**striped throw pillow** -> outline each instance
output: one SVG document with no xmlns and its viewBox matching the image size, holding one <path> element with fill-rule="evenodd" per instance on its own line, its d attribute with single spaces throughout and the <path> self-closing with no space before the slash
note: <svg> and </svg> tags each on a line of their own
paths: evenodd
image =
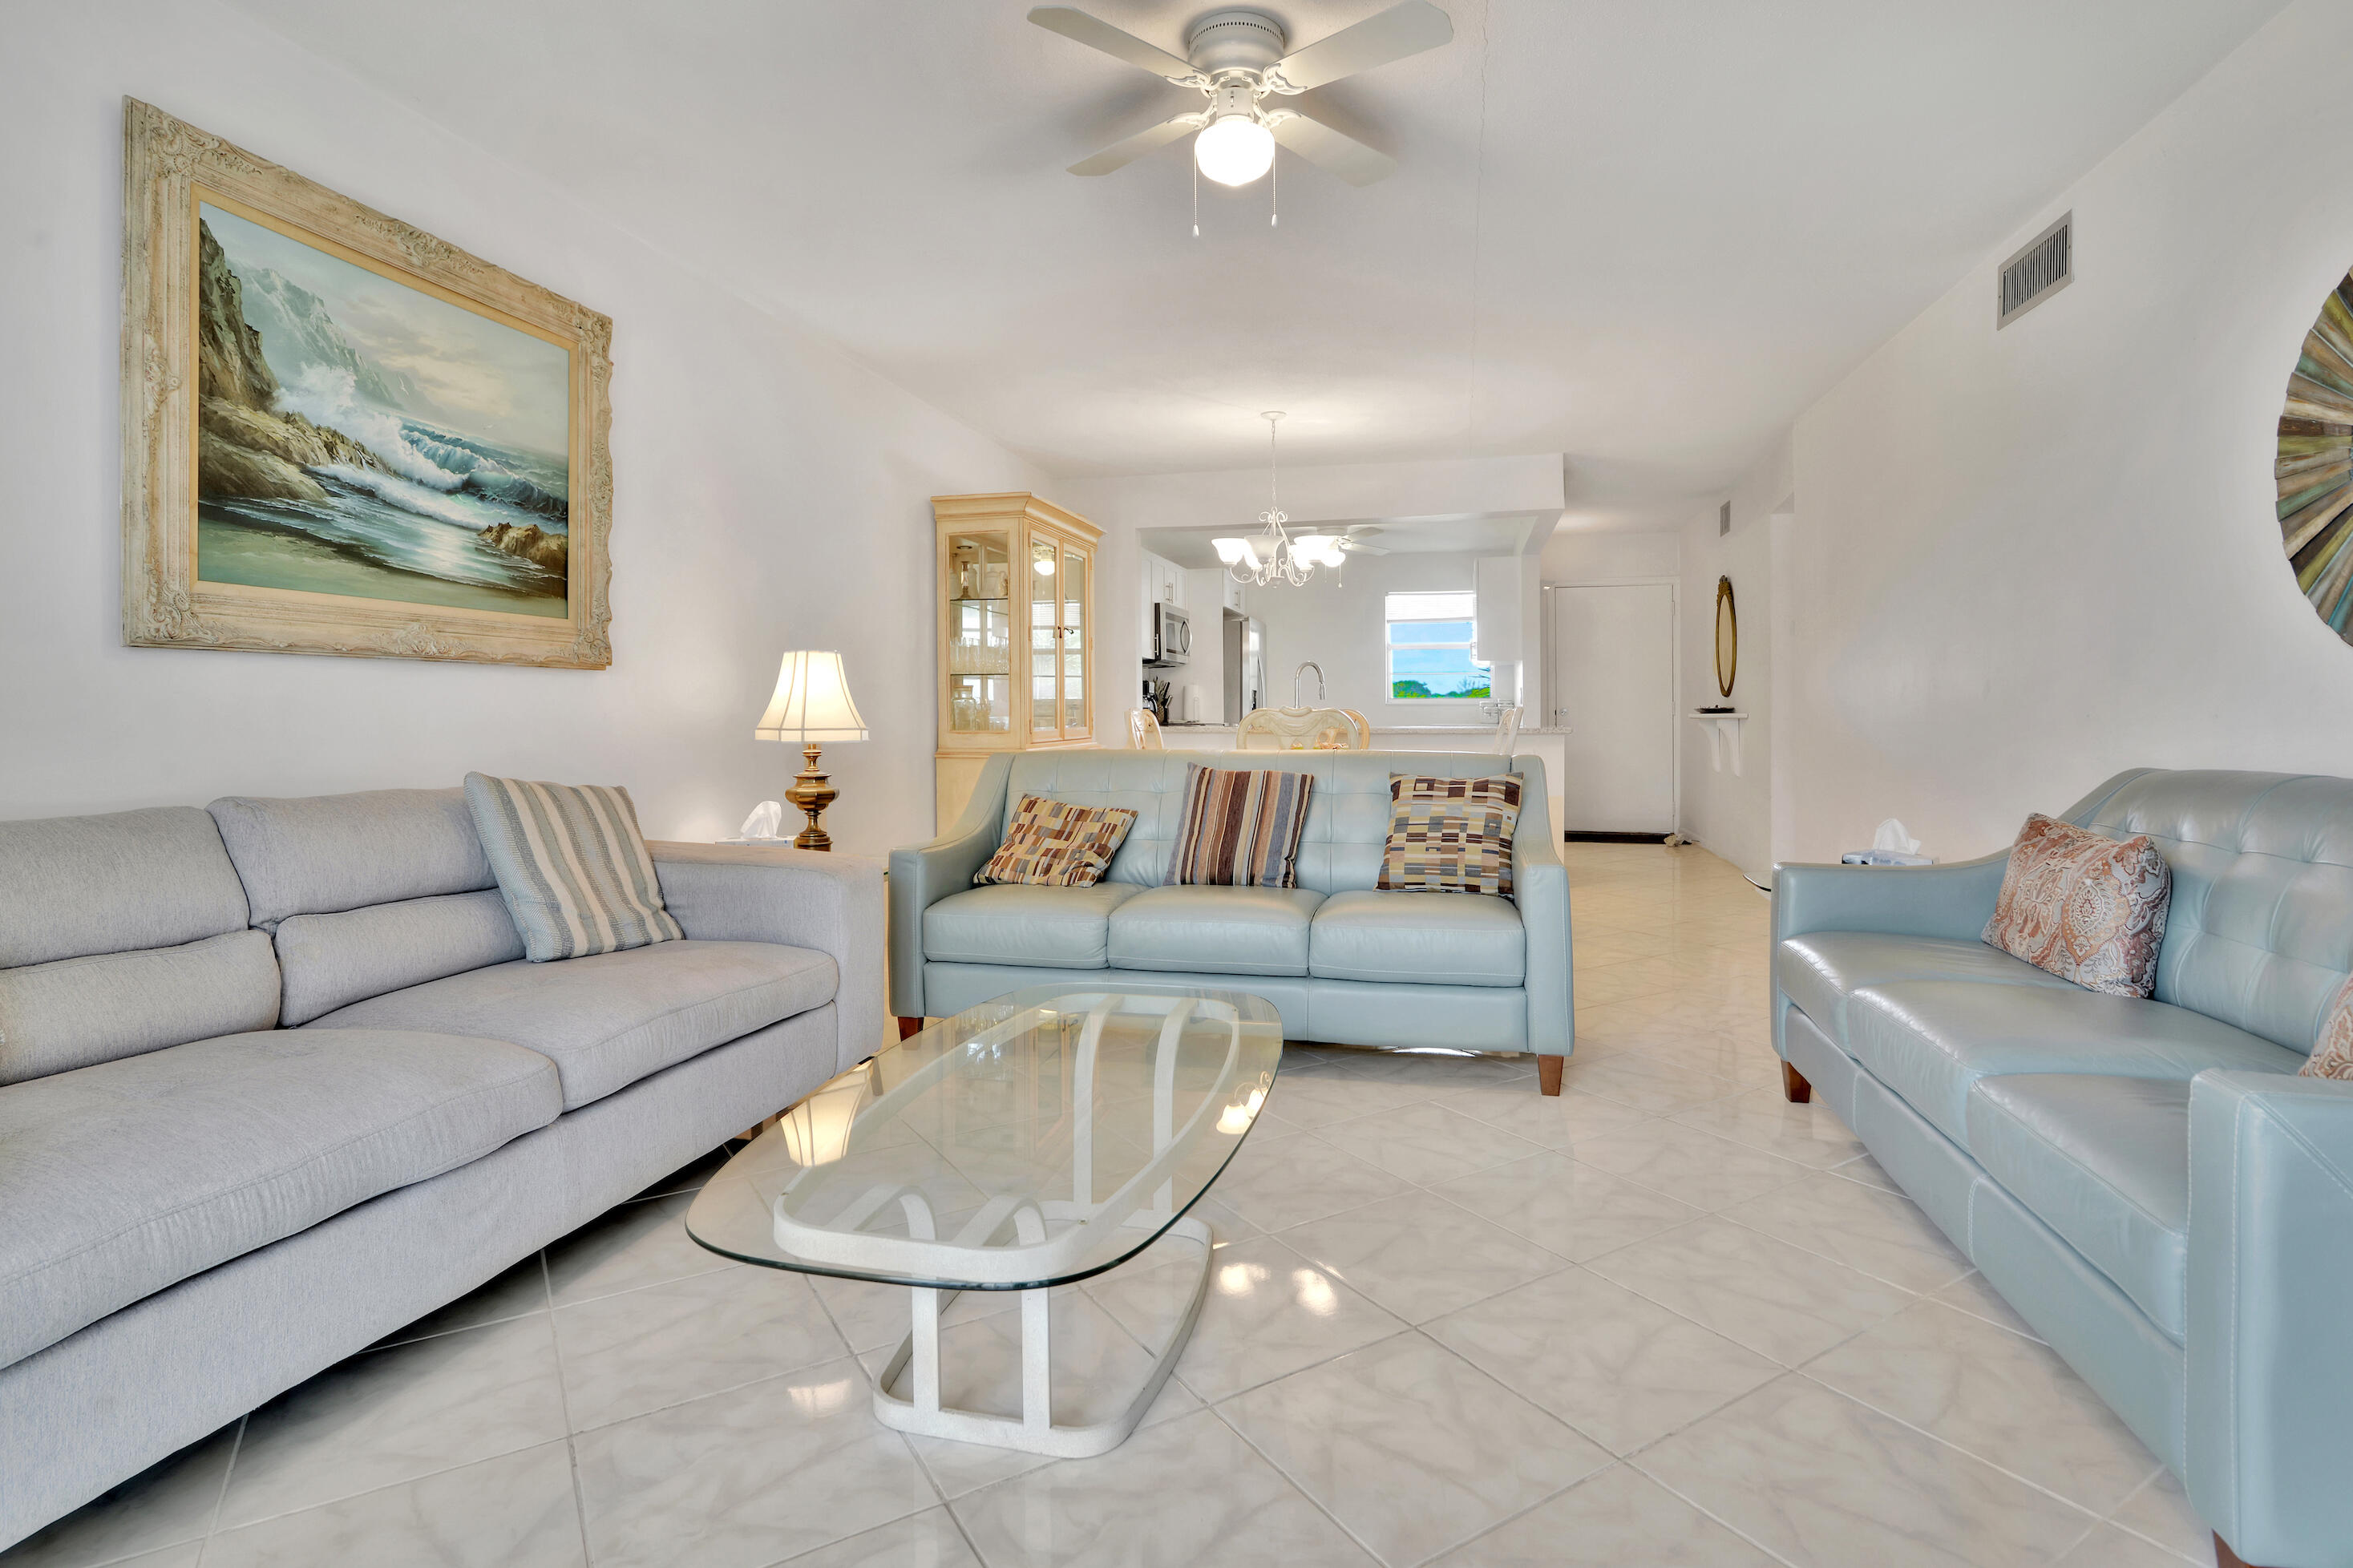
<svg viewBox="0 0 2353 1568">
<path fill-rule="evenodd" d="M 1514 894 L 1513 844 L 1521 806 L 1521 779 L 1512 774 L 1463 778 L 1393 774 L 1391 778 L 1391 822 L 1377 887 L 1381 889 L 1478 893 L 1511 898 Z"/>
<path fill-rule="evenodd" d="M 974 883 L 1013 883 L 1087 888 L 1099 880 L 1138 816 L 1134 809 L 1110 807 L 1085 807 L 1025 794 L 1008 824 L 1002 843 L 984 868 L 974 875 Z"/>
<path fill-rule="evenodd" d="M 1164 885 L 1295 886 L 1297 856 L 1314 780 L 1308 773 L 1271 770 L 1220 770 L 1190 763 L 1182 799 L 1181 815 Z"/>
<path fill-rule="evenodd" d="M 617 786 L 578 786 L 491 777 L 476 773 L 466 775 L 463 790 L 481 843 L 532 963 L 592 955 L 681 939 L 684 932 L 665 908 L 655 869 L 626 790 Z"/>
</svg>

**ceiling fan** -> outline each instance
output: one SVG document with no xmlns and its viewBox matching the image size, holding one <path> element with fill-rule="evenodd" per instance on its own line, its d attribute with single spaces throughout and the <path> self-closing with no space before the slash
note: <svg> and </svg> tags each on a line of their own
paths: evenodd
<svg viewBox="0 0 2353 1568">
<path fill-rule="evenodd" d="M 1364 536 L 1377 535 L 1385 531 L 1378 524 L 1355 524 L 1346 528 L 1339 542 L 1340 547 L 1345 552 L 1384 556 L 1392 553 L 1388 549 L 1365 542 Z"/>
<path fill-rule="evenodd" d="M 1229 186 L 1247 185 L 1271 168 L 1277 142 L 1359 187 L 1394 173 L 1396 160 L 1296 108 L 1267 107 L 1269 98 L 1291 96 L 1446 44 L 1453 37 L 1450 18 L 1428 0 L 1406 1 L 1306 47 L 1289 52 L 1285 30 L 1273 17 L 1251 9 L 1219 9 L 1201 17 L 1187 37 L 1188 58 L 1181 58 L 1069 5 L 1038 6 L 1028 14 L 1032 23 L 1206 96 L 1203 108 L 1175 116 L 1094 153 L 1069 168 L 1076 175 L 1106 174 L 1162 146 L 1195 132 L 1195 163 L 1203 176 Z"/>
</svg>

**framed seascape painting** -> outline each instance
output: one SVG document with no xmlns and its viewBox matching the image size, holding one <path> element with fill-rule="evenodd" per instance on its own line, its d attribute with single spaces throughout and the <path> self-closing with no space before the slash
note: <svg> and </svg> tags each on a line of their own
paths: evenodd
<svg viewBox="0 0 2353 1568">
<path fill-rule="evenodd" d="M 125 100 L 123 639 L 130 644 L 603 668 L 609 665 L 609 320 L 137 101 Z"/>
</svg>

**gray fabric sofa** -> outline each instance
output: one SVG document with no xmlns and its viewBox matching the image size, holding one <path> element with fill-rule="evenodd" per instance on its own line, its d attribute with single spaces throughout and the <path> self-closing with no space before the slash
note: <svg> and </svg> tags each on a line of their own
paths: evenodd
<svg viewBox="0 0 2353 1568">
<path fill-rule="evenodd" d="M 1542 759 L 1528 755 L 1349 752 L 1205 752 L 1086 750 L 1007 753 L 987 762 L 961 821 L 935 841 L 892 852 L 890 898 L 892 1009 L 902 1022 L 948 1015 L 1020 987 L 1069 980 L 1080 969 L 1109 984 L 1191 984 L 1257 994 L 1279 1007 L 1289 1039 L 1378 1047 L 1429 1046 L 1538 1054 L 1543 1091 L 1556 1094 L 1574 1037 L 1568 882 L 1548 817 Z M 1378 890 L 1393 772 L 1472 778 L 1507 771 L 1523 776 L 1523 806 L 1514 844 L 1514 896 Z M 1293 889 L 1161 885 L 1177 826 L 1188 765 L 1299 771 L 1314 775 Z M 1103 880 L 1089 889 L 972 884 L 1000 842 L 1008 811 L 1027 794 L 1078 804 L 1134 808 L 1139 815 Z"/>
<path fill-rule="evenodd" d="M 2353 1361 L 2342 1352 L 2353 1291 L 2353 1083 L 2300 1076 L 2330 1000 L 2353 969 L 2353 781 L 2312 775 L 2137 770 L 2108 781 L 2064 817 L 2113 838 L 2148 833 L 2172 868 L 2173 890 L 2152 1000 L 2097 994 L 2047 974 L 1979 941 L 2003 880 L 2008 854 L 1928 868 L 1782 866 L 1774 890 L 1774 1031 L 1794 1099 L 1818 1092 L 1982 1274 L 2183 1483 L 2195 1510 L 2245 1562 L 2273 1568 L 2353 1568 Z"/>
<path fill-rule="evenodd" d="M 561 963 L 529 964 L 457 788 L 279 800 L 244 798 L 97 816 L 0 823 L 0 1547 L 15 1542 L 168 1454 L 476 1286 L 869 1056 L 882 1034 L 881 868 L 871 860 L 786 850 L 654 843 L 662 894 L 689 940 Z"/>
</svg>

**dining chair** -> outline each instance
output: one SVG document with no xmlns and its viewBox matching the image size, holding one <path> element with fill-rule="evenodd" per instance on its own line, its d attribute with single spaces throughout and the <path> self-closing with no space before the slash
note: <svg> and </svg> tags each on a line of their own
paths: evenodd
<svg viewBox="0 0 2353 1568">
<path fill-rule="evenodd" d="M 1513 753 L 1525 710 L 1523 706 L 1515 704 L 1505 708 L 1499 717 L 1493 749 L 1495 753 L 1509 756 Z"/>
<path fill-rule="evenodd" d="M 1335 708 L 1257 709 L 1246 714 L 1237 728 L 1236 745 L 1237 750 L 1367 750 L 1370 745 L 1370 727 L 1361 714 Z"/>
<path fill-rule="evenodd" d="M 1138 708 L 1128 710 L 1128 726 L 1133 748 L 1141 751 L 1162 751 L 1166 749 L 1160 726 L 1151 710 Z"/>
</svg>

